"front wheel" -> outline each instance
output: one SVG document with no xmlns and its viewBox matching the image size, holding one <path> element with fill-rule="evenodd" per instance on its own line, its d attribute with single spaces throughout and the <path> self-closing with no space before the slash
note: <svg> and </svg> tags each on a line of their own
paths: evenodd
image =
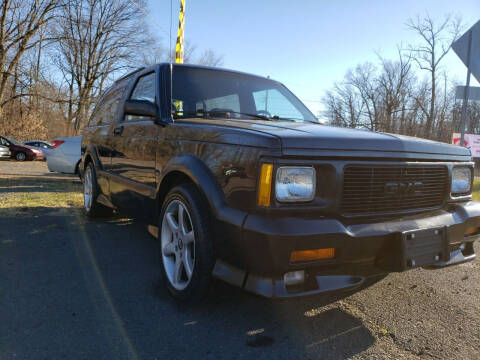
<svg viewBox="0 0 480 360">
<path fill-rule="evenodd" d="M 177 299 L 184 301 L 191 301 L 201 299 L 207 292 L 215 259 L 213 249 L 209 211 L 202 200 L 201 195 L 193 184 L 182 184 L 172 189 L 167 195 L 162 208 L 159 227 L 160 258 L 162 265 L 162 274 L 169 292 Z"/>
<path fill-rule="evenodd" d="M 25 161 L 26 159 L 26 154 L 22 152 L 18 152 L 15 156 L 15 159 L 18 161 Z"/>
</svg>

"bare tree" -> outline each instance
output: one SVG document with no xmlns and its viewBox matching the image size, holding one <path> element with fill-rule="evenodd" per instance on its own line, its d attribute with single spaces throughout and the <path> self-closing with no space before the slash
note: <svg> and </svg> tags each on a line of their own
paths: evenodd
<svg viewBox="0 0 480 360">
<path fill-rule="evenodd" d="M 441 22 L 437 23 L 428 15 L 422 18 L 418 17 L 409 19 L 406 24 L 408 28 L 417 33 L 422 40 L 420 44 L 410 46 L 411 57 L 417 64 L 420 69 L 428 72 L 430 79 L 430 97 L 428 107 L 421 106 L 423 112 L 426 117 L 425 132 L 426 137 L 430 136 L 434 123 L 436 111 L 437 89 L 437 79 L 440 63 L 449 51 L 453 42 L 457 39 L 460 32 L 460 19 L 453 19 L 450 14 Z"/>
<path fill-rule="evenodd" d="M 221 55 L 217 54 L 214 50 L 209 48 L 209 49 L 204 50 L 194 62 L 200 65 L 210 66 L 214 67 L 218 67 L 223 65 L 223 55 Z"/>
<path fill-rule="evenodd" d="M 59 39 L 57 48 L 59 56 L 57 65 L 62 72 L 69 89 L 69 111 L 68 120 L 73 121 L 74 131 L 78 131 L 85 123 L 91 109 L 92 103 L 105 87 L 110 76 L 130 66 L 141 53 L 141 49 L 147 42 L 147 32 L 142 20 L 142 16 L 137 7 L 128 0 L 69 0 L 60 13 L 56 30 L 56 35 Z"/>
<path fill-rule="evenodd" d="M 59 6 L 62 2 L 54 0 L 34 0 L 30 1 L 16 0 L 2 0 L 0 7 L 0 111 L 0 118 L 2 115 L 2 111 L 6 103 L 24 95 L 22 94 L 13 93 L 7 97 L 6 94 L 8 82 L 11 81 L 14 74 L 18 74 L 18 68 L 21 58 L 25 53 L 36 46 L 43 39 L 34 37 L 39 30 L 52 19 L 55 8 Z"/>
<path fill-rule="evenodd" d="M 364 105 L 361 97 L 356 88 L 347 82 L 345 80 L 344 82 L 335 84 L 333 90 L 327 92 L 322 101 L 327 108 L 327 115 L 330 119 L 333 125 L 354 128 L 363 126 L 360 122 Z"/>
<path fill-rule="evenodd" d="M 347 72 L 346 78 L 346 82 L 356 88 L 362 99 L 364 106 L 364 112 L 368 118 L 368 122 L 365 126 L 369 129 L 374 131 L 377 130 L 381 114 L 380 97 L 380 93 L 378 90 L 378 83 L 376 79 L 377 68 L 372 63 L 365 63 L 356 67 L 354 71 Z"/>
<path fill-rule="evenodd" d="M 217 54 L 214 49 L 209 48 L 201 52 L 200 55 L 197 55 L 198 51 L 198 47 L 187 40 L 185 43 L 184 56 L 184 63 L 191 64 L 196 64 L 206 66 L 218 67 L 223 65 L 223 55 Z M 175 53 L 174 50 L 169 59 L 164 57 L 164 61 L 170 61 L 175 58 Z"/>
<path fill-rule="evenodd" d="M 382 65 L 382 71 L 378 79 L 378 89 L 382 101 L 383 119 L 382 130 L 387 132 L 398 131 L 398 125 L 395 120 L 399 112 L 403 117 L 406 105 L 405 101 L 411 82 L 411 66 L 409 60 L 404 58 L 399 47 L 398 52 L 398 61 L 392 61 L 380 58 Z M 402 120 L 401 118 L 400 125 Z"/>
</svg>

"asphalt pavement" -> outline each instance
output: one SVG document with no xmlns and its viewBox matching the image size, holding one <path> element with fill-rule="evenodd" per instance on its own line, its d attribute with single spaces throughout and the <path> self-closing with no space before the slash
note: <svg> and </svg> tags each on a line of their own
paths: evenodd
<svg viewBox="0 0 480 360">
<path fill-rule="evenodd" d="M 480 260 L 446 269 L 430 271 L 420 269 L 390 275 L 360 292 L 318 296 L 285 301 L 262 299 L 218 281 L 214 282 L 209 295 L 204 302 L 188 306 L 176 304 L 171 298 L 160 281 L 157 240 L 148 234 L 145 224 L 120 217 L 93 221 L 86 218 L 80 209 L 40 209 L 19 216 L 0 218 L 0 359 L 335 359 L 480 359 Z"/>
</svg>

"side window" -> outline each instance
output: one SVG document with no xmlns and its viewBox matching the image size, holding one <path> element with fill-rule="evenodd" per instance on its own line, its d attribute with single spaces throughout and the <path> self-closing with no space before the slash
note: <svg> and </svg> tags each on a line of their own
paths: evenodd
<svg viewBox="0 0 480 360">
<path fill-rule="evenodd" d="M 155 73 L 149 73 L 151 74 L 144 75 L 139 78 L 131 95 L 129 99 L 136 100 L 142 100 L 151 102 L 155 104 Z M 125 118 L 126 121 L 134 121 L 145 120 L 149 118 L 142 116 L 126 115 Z"/>
<path fill-rule="evenodd" d="M 9 144 L 6 140 L 1 137 L 0 138 L 0 145 L 8 146 Z"/>
<path fill-rule="evenodd" d="M 120 101 L 124 91 L 124 88 L 120 88 L 106 95 L 100 102 L 95 109 L 89 122 L 89 126 L 101 126 L 110 125 L 115 119 L 118 114 Z"/>
<path fill-rule="evenodd" d="M 124 89 L 122 88 L 116 90 L 109 95 L 106 101 L 104 106 L 104 110 L 102 110 L 102 118 L 100 122 L 101 125 L 109 125 L 114 122 L 118 115 L 120 101 L 123 95 Z"/>
<path fill-rule="evenodd" d="M 130 98 L 134 100 L 145 100 L 150 102 L 155 103 L 155 73 L 151 73 L 140 77 Z"/>
<path fill-rule="evenodd" d="M 101 98 L 101 99 L 97 104 L 91 116 L 89 121 L 88 126 L 98 126 L 101 119 L 101 113 L 102 109 L 104 106 L 105 102 L 105 98 Z"/>
</svg>

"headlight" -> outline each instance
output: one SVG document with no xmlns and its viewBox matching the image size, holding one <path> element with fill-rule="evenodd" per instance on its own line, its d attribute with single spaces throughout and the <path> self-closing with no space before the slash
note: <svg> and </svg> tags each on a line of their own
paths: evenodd
<svg viewBox="0 0 480 360">
<path fill-rule="evenodd" d="M 279 167 L 276 176 L 275 191 L 277 200 L 281 202 L 294 202 L 309 201 L 314 198 L 315 190 L 315 169 L 312 167 Z"/>
<path fill-rule="evenodd" d="M 452 195 L 457 195 L 468 194 L 471 192 L 471 188 L 472 172 L 470 168 L 464 167 L 457 167 L 453 169 L 452 178 L 452 182 L 451 191 Z"/>
</svg>

